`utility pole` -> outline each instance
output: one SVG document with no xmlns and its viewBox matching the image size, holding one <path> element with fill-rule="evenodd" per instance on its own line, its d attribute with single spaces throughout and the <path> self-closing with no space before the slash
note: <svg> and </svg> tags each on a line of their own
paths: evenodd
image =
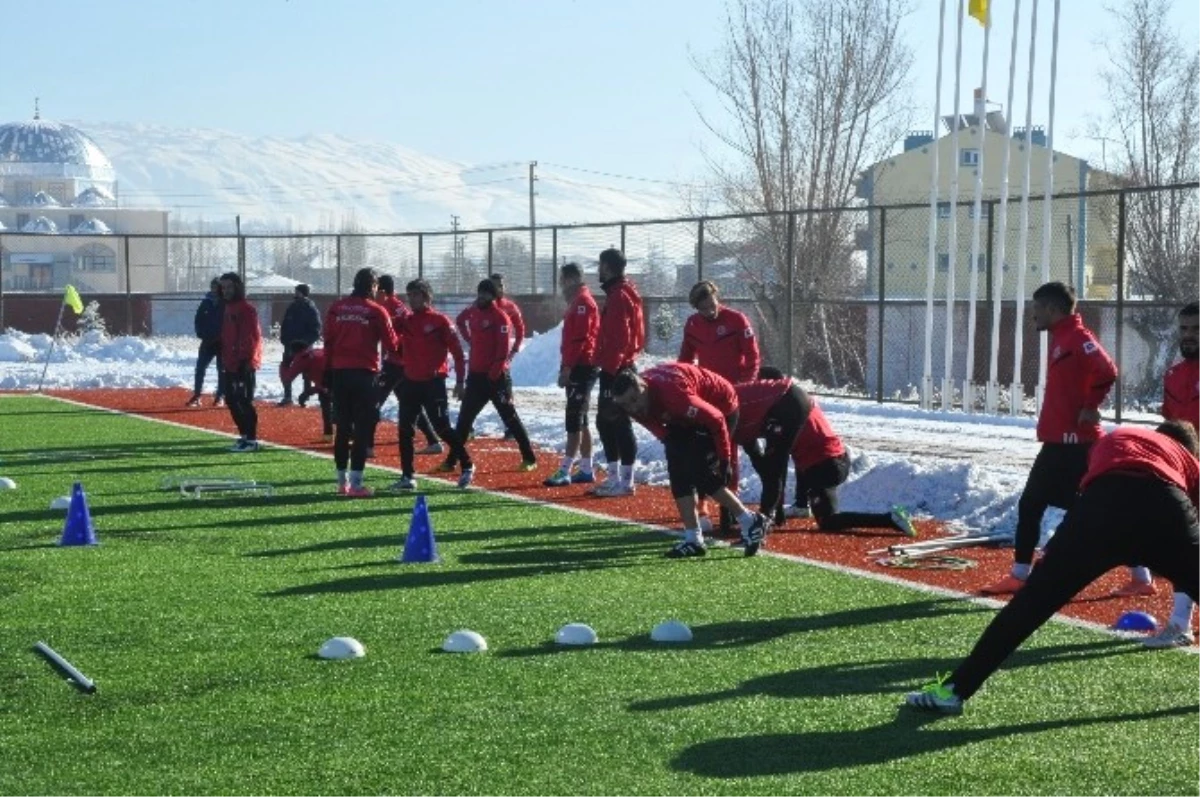
<svg viewBox="0 0 1200 797">
<path fill-rule="evenodd" d="M 535 169 L 537 165 L 537 161 L 531 161 L 529 165 L 529 190 L 530 224 L 531 282 L 530 290 L 532 294 L 537 292 L 536 262 L 536 228 L 535 195 L 534 185 L 536 180 Z"/>
<path fill-rule="evenodd" d="M 461 269 L 459 256 L 460 252 L 459 243 L 459 237 L 457 233 L 459 226 L 459 215 L 451 215 L 453 233 L 452 242 L 452 260 L 454 272 L 455 293 L 458 293 L 460 288 L 460 275 Z"/>
</svg>

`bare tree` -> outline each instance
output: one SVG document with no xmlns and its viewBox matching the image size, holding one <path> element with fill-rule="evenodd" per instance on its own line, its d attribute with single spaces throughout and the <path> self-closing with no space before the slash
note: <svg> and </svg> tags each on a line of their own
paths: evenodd
<svg viewBox="0 0 1200 797">
<path fill-rule="evenodd" d="M 1155 187 L 1195 181 L 1200 174 L 1198 155 L 1200 57 L 1194 44 L 1186 47 L 1170 23 L 1172 0 L 1125 0 L 1106 7 L 1117 33 L 1105 42 L 1110 66 L 1102 73 L 1108 91 L 1109 111 L 1093 132 L 1100 138 L 1117 143 L 1114 171 L 1119 185 L 1130 187 Z M 1168 188 L 1128 194 L 1126 203 L 1125 248 L 1129 290 L 1134 296 L 1180 304 L 1197 297 L 1200 250 L 1200 195 L 1195 188 Z M 1129 326 L 1157 356 L 1148 358 L 1140 371 L 1124 376 L 1131 398 L 1155 404 L 1160 396 L 1162 374 L 1174 354 L 1174 306 L 1141 305 L 1132 307 L 1125 318 Z"/>
<path fill-rule="evenodd" d="M 1102 74 L 1108 89 L 1110 107 L 1101 136 L 1119 142 L 1115 171 L 1122 185 L 1138 187 L 1159 186 L 1195 181 L 1200 174 L 1198 157 L 1200 56 L 1194 46 L 1186 48 L 1169 21 L 1173 0 L 1128 0 L 1106 7 L 1119 33 L 1105 43 L 1110 65 Z M 1127 209 L 1126 241 L 1130 267 L 1130 287 L 1136 294 L 1176 302 L 1197 296 L 1197 258 L 1200 254 L 1200 205 L 1195 189 L 1155 191 L 1131 195 Z"/>
<path fill-rule="evenodd" d="M 900 36 L 900 25 L 912 8 L 907 0 L 730 0 L 724 46 L 707 59 L 694 59 L 694 65 L 716 92 L 729 120 L 728 125 L 701 111 L 701 119 L 723 145 L 726 158 L 708 157 L 718 187 L 731 212 L 765 214 L 732 229 L 705 230 L 723 251 L 733 251 L 741 268 L 732 278 L 753 298 L 761 336 L 770 356 L 782 364 L 787 355 L 787 292 L 795 299 L 792 353 L 802 370 L 822 361 L 832 382 L 861 381 L 861 363 L 844 344 L 853 325 L 849 318 L 829 319 L 820 300 L 854 295 L 863 275 L 854 258 L 854 223 L 866 220 L 861 212 L 844 210 L 855 202 L 855 181 L 864 168 L 883 158 L 907 129 L 911 118 L 906 88 L 913 55 Z M 821 209 L 796 216 L 789 263 L 787 210 Z"/>
</svg>

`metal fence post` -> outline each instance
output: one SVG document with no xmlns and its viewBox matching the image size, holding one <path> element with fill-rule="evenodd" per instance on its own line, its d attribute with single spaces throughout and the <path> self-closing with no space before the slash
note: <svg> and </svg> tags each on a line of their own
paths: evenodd
<svg viewBox="0 0 1200 797">
<path fill-rule="evenodd" d="M 335 295 L 339 297 L 342 295 L 342 237 L 339 233 L 335 239 Z"/>
<path fill-rule="evenodd" d="M 557 227 L 553 227 L 551 230 L 552 237 L 551 242 L 552 266 L 551 270 L 552 292 L 554 295 L 558 295 L 558 250 Z"/>
<path fill-rule="evenodd" d="M 625 255 L 626 243 L 626 224 L 622 223 L 620 226 L 620 251 Z"/>
<path fill-rule="evenodd" d="M 884 349 L 885 293 L 886 288 L 885 279 L 885 270 L 886 254 L 885 250 L 886 234 L 886 207 L 880 207 L 880 234 L 878 252 L 878 315 L 877 366 L 877 382 L 876 399 L 878 403 L 882 403 L 884 395 L 883 387 L 884 373 Z"/>
<path fill-rule="evenodd" d="M 489 275 L 493 272 L 493 231 L 489 229 L 487 232 L 487 271 Z"/>
<path fill-rule="evenodd" d="M 787 239 L 785 248 L 787 289 L 786 294 L 786 356 L 785 360 L 786 372 L 789 376 L 795 375 L 794 362 L 794 253 L 795 213 L 789 212 L 787 217 L 786 230 Z"/>
<path fill-rule="evenodd" d="M 696 278 L 697 282 L 703 281 L 703 266 L 705 222 L 703 218 L 698 221 L 696 256 Z"/>
<path fill-rule="evenodd" d="M 1118 374 L 1115 387 L 1115 419 L 1118 424 L 1122 419 L 1123 391 L 1123 344 L 1125 277 L 1125 239 L 1127 219 L 1127 192 L 1123 189 L 1118 195 L 1117 266 L 1117 281 L 1115 345 L 1114 360 Z"/>
<path fill-rule="evenodd" d="M 986 204 L 988 209 L 986 235 L 986 253 L 985 257 L 986 269 L 986 283 L 987 297 L 989 305 L 995 300 L 993 293 L 994 245 L 994 213 L 996 205 L 996 201 L 991 201 Z"/>
<path fill-rule="evenodd" d="M 417 238 L 418 244 L 418 279 L 424 279 L 424 249 L 423 242 L 424 238 L 423 234 L 418 234 Z"/>
<path fill-rule="evenodd" d="M 126 327 L 126 334 L 132 336 L 133 334 L 131 270 L 129 239 L 129 235 L 123 237 L 125 261 Z"/>
</svg>

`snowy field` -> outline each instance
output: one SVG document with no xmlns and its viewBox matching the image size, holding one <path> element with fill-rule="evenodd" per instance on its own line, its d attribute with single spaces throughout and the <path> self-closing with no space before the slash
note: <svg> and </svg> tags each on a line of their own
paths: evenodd
<svg viewBox="0 0 1200 797">
<path fill-rule="evenodd" d="M 842 508 L 877 512 L 893 504 L 907 505 L 919 516 L 931 516 L 968 529 L 1011 532 L 1015 529 L 1017 500 L 1037 448 L 1033 419 L 929 412 L 911 407 L 826 397 L 819 401 L 834 428 L 851 449 L 854 472 L 840 491 Z M 197 343 L 188 337 L 106 337 L 95 332 L 78 337 L 59 338 L 45 376 L 45 388 L 191 388 Z M 518 410 L 535 444 L 562 451 L 563 392 L 554 386 L 558 365 L 558 328 L 529 340 L 514 361 L 512 370 Z M 51 337 L 10 331 L 0 336 L 0 390 L 34 390 L 39 382 Z M 661 444 L 635 423 L 639 444 L 639 483 L 666 484 Z M 283 347 L 276 341 L 266 341 L 257 397 L 262 401 L 276 400 L 283 394 L 277 370 Z M 743 455 L 743 495 L 753 501 L 759 496 L 760 484 Z M 490 407 L 477 420 L 477 432 L 499 435 L 500 421 Z M 383 409 L 384 418 L 394 421 L 397 409 L 393 398 Z M 1052 509 L 1044 524 L 1051 529 L 1059 519 Z M 215 371 L 211 370 L 205 386 L 212 392 Z"/>
</svg>

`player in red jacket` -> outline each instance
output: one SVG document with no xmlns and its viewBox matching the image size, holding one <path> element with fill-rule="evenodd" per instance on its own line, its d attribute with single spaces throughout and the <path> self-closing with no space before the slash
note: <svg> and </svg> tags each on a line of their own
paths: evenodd
<svg viewBox="0 0 1200 797">
<path fill-rule="evenodd" d="M 1166 421 L 1184 421 L 1200 427 L 1200 333 L 1200 304 L 1192 302 L 1181 309 L 1178 315 L 1179 349 L 1183 359 L 1168 369 L 1164 377 L 1162 415 Z M 1196 604 L 1187 594 L 1176 589 L 1173 610 L 1168 621 L 1160 633 L 1147 638 L 1144 643 L 1147 647 L 1158 648 L 1189 646 L 1195 644 L 1196 638 L 1192 631 L 1192 618 Z"/>
<path fill-rule="evenodd" d="M 506 295 L 503 274 L 493 273 L 488 278 L 496 288 L 497 297 L 494 303 L 497 309 L 504 313 L 509 320 L 509 339 L 510 345 L 508 357 L 510 361 L 517 354 L 525 337 L 526 330 L 522 314 L 518 305 Z M 464 341 L 471 345 L 473 331 L 478 325 L 477 317 L 480 311 L 476 303 L 472 303 L 462 310 L 456 318 L 456 325 Z M 506 425 L 503 440 L 514 440 L 517 433 Z M 467 439 L 474 436 L 474 429 L 469 429 Z"/>
<path fill-rule="evenodd" d="M 374 493 L 362 482 L 368 448 L 372 445 L 376 415 L 375 383 L 380 367 L 380 351 L 385 356 L 396 353 L 398 342 L 388 312 L 374 300 L 378 289 L 378 275 L 373 269 L 363 268 L 356 273 L 351 294 L 334 302 L 328 309 L 324 327 L 325 349 L 329 367 L 333 374 L 332 385 L 336 423 L 334 454 L 339 496 L 368 497 Z"/>
<path fill-rule="evenodd" d="M 689 292 L 689 303 L 698 311 L 687 319 L 678 361 L 697 364 L 720 375 L 735 384 L 754 380 L 762 362 L 756 338 L 748 318 L 742 312 L 720 305 L 718 298 L 718 288 L 713 282 L 706 280 L 697 283 Z"/>
<path fill-rule="evenodd" d="M 448 355 L 453 356 L 456 372 L 455 397 L 461 397 L 464 377 L 464 359 L 462 349 L 449 318 L 431 307 L 432 291 L 426 280 L 418 279 L 407 283 L 406 290 L 411 312 L 401 320 L 400 333 L 405 359 L 405 377 L 402 383 L 398 421 L 402 477 L 391 486 L 393 490 L 407 491 L 415 488 L 414 471 L 414 430 L 416 418 L 422 411 L 426 413 L 438 435 L 444 440 L 462 467 L 459 486 L 466 488 L 473 479 L 473 463 L 463 441 L 449 422 L 446 384 Z"/>
<path fill-rule="evenodd" d="M 583 279 L 582 269 L 575 263 L 568 263 L 560 268 L 560 287 L 567 304 L 563 319 L 558 386 L 566 389 L 566 408 L 565 415 L 566 445 L 560 468 L 544 482 L 544 486 L 564 486 L 573 483 L 594 483 L 592 438 L 588 416 L 591 392 L 597 377 L 596 356 L 600 323 L 600 309 Z"/>
<path fill-rule="evenodd" d="M 1079 497 L 1045 548 L 1044 555 L 1024 586 L 994 618 L 968 656 L 949 676 L 907 696 L 906 704 L 927 710 L 955 714 L 1022 642 L 1090 583 L 1117 565 L 1143 563 L 1172 581 L 1195 601 L 1200 583 L 1200 547 L 1196 508 L 1200 477 L 1195 430 L 1186 422 L 1168 421 L 1154 430 L 1122 427 L 1105 436 L 1092 446 Z"/>
<path fill-rule="evenodd" d="M 294 340 L 289 345 L 289 358 L 279 366 L 281 381 L 288 382 L 294 381 L 298 376 L 304 376 L 305 389 L 297 396 L 297 404 L 302 408 L 313 394 L 317 395 L 322 418 L 323 436 L 326 442 L 332 441 L 334 433 L 331 394 L 325 382 L 327 371 L 327 365 L 324 350 L 313 346 L 302 340 Z"/>
<path fill-rule="evenodd" d="M 530 471 L 536 469 L 537 459 L 527 433 L 513 403 L 512 381 L 509 372 L 511 335 L 508 318 L 497 306 L 498 291 L 490 279 L 484 279 L 477 286 L 476 312 L 472 317 L 472 341 L 469 356 L 467 381 L 456 425 L 457 434 L 463 439 L 471 429 L 480 411 L 490 401 L 507 429 L 512 431 L 522 455 L 521 470 Z M 438 470 L 453 471 L 458 461 L 453 451 Z"/>
<path fill-rule="evenodd" d="M 785 377 L 780 370 L 771 366 L 764 366 L 758 370 L 758 380 L 735 386 L 742 409 L 737 438 L 746 451 L 763 484 L 760 511 L 780 523 L 789 455 L 796 464 L 797 504 L 811 505 L 821 531 L 842 531 L 852 529 L 893 529 L 911 537 L 918 535 L 906 508 L 896 505 L 888 512 L 839 512 L 837 489 L 847 480 L 851 467 L 850 457 L 838 435 L 833 430 L 814 397 Z M 760 438 L 765 440 L 765 451 L 760 454 L 756 443 Z"/>
<path fill-rule="evenodd" d="M 399 403 L 402 390 L 402 383 L 404 378 L 403 355 L 402 343 L 396 352 L 385 355 L 376 387 L 376 424 L 378 424 L 378 416 L 389 396 L 394 395 Z M 395 293 L 395 281 L 391 275 L 384 274 L 379 277 L 377 301 L 389 313 L 394 329 L 399 330 L 399 322 L 411 312 L 408 307 Z M 416 424 L 426 439 L 427 446 L 416 453 L 423 454 L 443 454 L 443 448 L 426 414 L 422 411 L 417 417 Z"/>
<path fill-rule="evenodd" d="M 630 419 L 625 413 L 611 411 L 614 402 L 613 384 L 620 370 L 633 368 L 637 357 L 644 350 L 645 334 L 642 300 L 634 284 L 625 277 L 626 260 L 620 249 L 610 248 L 601 252 L 599 258 L 599 277 L 607 297 L 601 315 L 597 361 L 600 370 L 597 426 L 607 464 L 607 480 L 593 489 L 593 494 L 603 497 L 630 495 L 634 493 L 634 469 L 637 447 Z"/>
<path fill-rule="evenodd" d="M 664 363 L 639 375 L 631 369 L 623 370 L 613 382 L 613 402 L 625 413 L 635 419 L 663 442 L 671 490 L 684 524 L 685 538 L 666 553 L 671 558 L 703 556 L 707 552 L 696 509 L 696 494 L 710 496 L 738 519 L 746 556 L 754 556 L 768 532 L 770 523 L 765 516 L 750 511 L 729 488 L 735 451 L 733 437 L 738 424 L 739 408 L 737 395 L 729 382 L 716 374 L 690 364 Z"/>
<path fill-rule="evenodd" d="M 262 362 L 262 333 L 258 315 L 254 306 L 246 300 L 244 283 L 236 272 L 221 275 L 220 284 L 225 304 L 222 321 L 220 362 L 224 371 L 226 403 L 240 436 L 230 450 L 236 453 L 254 452 L 260 448 L 257 439 L 257 412 L 253 403 L 256 381 L 256 373 Z"/>
<path fill-rule="evenodd" d="M 1035 549 L 1039 540 L 1042 515 L 1049 505 L 1069 509 L 1075 499 L 1080 480 L 1086 470 L 1088 453 L 1092 445 L 1101 435 L 1099 406 L 1105 399 L 1117 376 L 1116 366 L 1077 313 L 1074 289 L 1060 282 L 1051 282 L 1041 286 L 1033 292 L 1032 315 L 1037 330 L 1049 332 L 1048 363 L 1043 402 L 1037 425 L 1037 437 L 1042 446 L 1033 464 L 1019 502 L 1013 566 L 1010 575 L 982 590 L 983 594 L 1010 594 L 1021 588 L 1029 574 Z"/>
<path fill-rule="evenodd" d="M 748 318 L 740 312 L 719 304 L 717 286 L 712 281 L 704 280 L 695 284 L 689 293 L 689 304 L 698 311 L 686 320 L 678 361 L 698 365 L 714 372 L 735 384 L 755 380 L 761 361 L 757 341 Z M 721 522 L 722 532 L 727 533 L 730 523 L 727 513 L 722 513 Z M 734 461 L 734 484 L 738 483 L 738 462 Z M 702 516 L 706 514 L 702 504 L 700 512 Z"/>
</svg>

